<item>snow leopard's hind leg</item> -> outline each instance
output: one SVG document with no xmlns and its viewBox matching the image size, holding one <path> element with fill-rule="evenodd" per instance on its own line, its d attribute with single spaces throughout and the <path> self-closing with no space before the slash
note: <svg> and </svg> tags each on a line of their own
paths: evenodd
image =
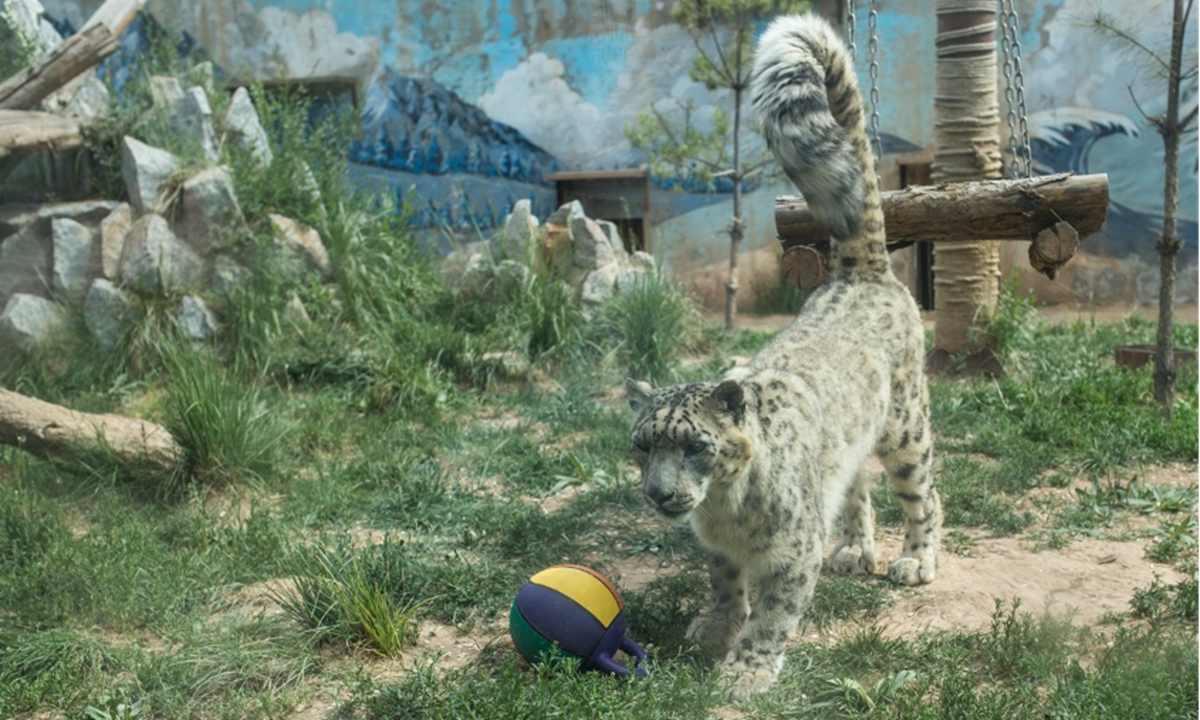
<svg viewBox="0 0 1200 720">
<path fill-rule="evenodd" d="M 892 581 L 905 585 L 916 585 L 931 582 L 935 577 L 942 516 L 939 496 L 934 483 L 932 437 L 928 414 L 928 392 L 920 378 L 908 398 L 894 406 L 887 425 L 888 430 L 877 452 L 893 485 L 906 517 L 906 532 L 901 556 L 891 562 L 888 574 Z"/>
<path fill-rule="evenodd" d="M 873 479 L 870 474 L 860 469 L 847 495 L 843 509 L 843 520 L 840 540 L 826 561 L 826 567 L 836 573 L 843 575 L 870 575 L 874 573 L 876 565 L 874 535 L 874 513 L 870 496 Z"/>
</svg>

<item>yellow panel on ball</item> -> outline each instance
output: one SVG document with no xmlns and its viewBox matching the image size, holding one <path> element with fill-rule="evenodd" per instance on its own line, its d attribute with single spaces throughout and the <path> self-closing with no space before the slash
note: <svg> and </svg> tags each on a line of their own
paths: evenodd
<svg viewBox="0 0 1200 720">
<path fill-rule="evenodd" d="M 585 568 L 571 565 L 558 565 L 539 572 L 530 578 L 531 582 L 556 590 L 577 603 L 595 617 L 603 626 L 608 627 L 621 610 L 621 601 L 616 591 L 606 580 Z"/>
</svg>

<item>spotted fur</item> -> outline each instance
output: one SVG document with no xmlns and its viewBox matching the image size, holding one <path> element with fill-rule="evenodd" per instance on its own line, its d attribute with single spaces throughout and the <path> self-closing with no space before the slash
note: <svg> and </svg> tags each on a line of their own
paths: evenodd
<svg viewBox="0 0 1200 720">
<path fill-rule="evenodd" d="M 941 513 L 932 475 L 932 438 L 928 418 L 928 394 L 923 372 L 924 338 L 918 310 L 908 290 L 892 275 L 886 253 L 879 194 L 852 63 L 839 37 L 825 22 L 811 15 L 776 19 L 759 42 L 753 76 L 754 103 L 769 145 L 833 236 L 831 281 L 811 295 L 797 319 L 751 361 L 715 382 L 686 384 L 656 389 L 643 382 L 627 381 L 627 391 L 634 414 L 630 452 L 641 468 L 644 495 L 664 518 L 688 520 L 707 550 L 713 605 L 688 630 L 692 639 L 722 655 L 731 699 L 743 699 L 769 688 L 781 668 L 787 641 L 810 604 L 827 537 L 840 516 L 842 536 L 824 564 L 839 574 L 872 574 L 876 568 L 870 477 L 861 470 L 868 454 L 879 455 L 906 515 L 905 545 L 887 572 L 894 582 L 913 586 L 934 579 Z"/>
</svg>

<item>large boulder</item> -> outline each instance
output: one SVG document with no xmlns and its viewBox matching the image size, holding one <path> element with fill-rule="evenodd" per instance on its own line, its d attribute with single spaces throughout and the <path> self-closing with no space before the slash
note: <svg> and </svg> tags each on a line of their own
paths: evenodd
<svg viewBox="0 0 1200 720">
<path fill-rule="evenodd" d="M 52 286 L 55 293 L 64 297 L 80 298 L 87 289 L 89 281 L 97 272 L 98 257 L 96 233 L 93 229 L 69 218 L 60 218 L 52 221 L 51 230 L 53 249 L 53 263 Z"/>
<path fill-rule="evenodd" d="M 121 203 L 100 221 L 100 259 L 102 276 L 110 280 L 115 280 L 119 278 L 121 257 L 123 253 L 126 235 L 133 222 L 132 209 L 128 203 Z"/>
<path fill-rule="evenodd" d="M 121 265 L 121 276 L 124 283 L 131 287 L 150 292 L 183 292 L 202 289 L 207 285 L 204 260 L 172 232 L 165 218 L 155 213 L 149 213 L 138 219 L 131 227 L 126 239 Z"/>
<path fill-rule="evenodd" d="M 211 162 L 216 160 L 218 156 L 217 138 L 212 123 L 212 112 L 205 90 L 198 86 L 192 86 L 184 93 L 182 99 L 177 103 L 169 124 L 169 129 L 175 136 L 195 145 L 204 158 Z"/>
<path fill-rule="evenodd" d="M 245 87 L 239 87 L 234 93 L 223 119 L 222 126 L 233 147 L 250 154 L 256 160 L 258 165 L 264 168 L 270 164 L 273 158 L 268 137 L 261 124 L 260 118 Z"/>
<path fill-rule="evenodd" d="M 309 226 L 278 214 L 269 214 L 269 218 L 275 231 L 278 258 L 283 268 L 295 281 L 303 282 L 310 274 L 316 274 L 322 281 L 332 278 L 333 270 L 331 260 L 318 232 Z"/>
<path fill-rule="evenodd" d="M 229 247 L 236 233 L 244 226 L 243 216 L 234 190 L 232 178 L 223 167 L 211 167 L 188 179 L 182 186 L 180 208 L 174 227 L 176 234 L 204 255 Z"/>
<path fill-rule="evenodd" d="M 52 243 L 49 237 L 49 223 L 35 222 L 27 225 L 18 232 L 0 241 L 0 301 L 14 293 L 45 294 L 49 291 L 45 284 L 52 274 Z"/>
<path fill-rule="evenodd" d="M 62 309 L 53 302 L 41 297 L 24 293 L 16 293 L 9 298 L 0 317 L 0 355 L 8 348 L 13 347 L 27 348 L 44 342 L 63 329 L 65 322 Z"/>
<path fill-rule="evenodd" d="M 218 331 L 218 325 L 217 318 L 202 299 L 193 295 L 188 295 L 183 297 L 176 311 L 176 320 L 179 327 L 184 336 L 194 341 L 205 341 L 215 337 Z"/>
<path fill-rule="evenodd" d="M 521 199 L 515 203 L 512 211 L 507 217 L 502 231 L 491 240 L 490 245 L 493 259 L 497 261 L 510 260 L 528 263 L 532 257 L 532 246 L 536 238 L 539 225 L 538 219 L 531 213 L 531 203 L 529 199 Z"/>
<path fill-rule="evenodd" d="M 106 279 L 98 278 L 92 282 L 84 299 L 83 308 L 83 317 L 85 325 L 101 347 L 106 350 L 115 347 L 133 324 L 136 317 L 132 300 L 128 294 Z"/>
<path fill-rule="evenodd" d="M 132 137 L 126 136 L 123 141 L 122 158 L 122 173 L 131 204 L 139 217 L 154 209 L 160 192 L 165 182 L 180 166 L 179 159 L 167 151 L 147 145 Z"/>
</svg>

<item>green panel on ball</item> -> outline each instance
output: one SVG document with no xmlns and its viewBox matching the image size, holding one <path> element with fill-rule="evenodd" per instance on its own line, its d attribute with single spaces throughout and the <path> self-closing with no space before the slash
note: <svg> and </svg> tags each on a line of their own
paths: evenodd
<svg viewBox="0 0 1200 720">
<path fill-rule="evenodd" d="M 529 624 L 521 613 L 515 601 L 510 610 L 510 634 L 519 652 L 524 658 L 532 663 L 546 658 L 557 657 L 571 660 L 577 663 L 583 659 L 566 651 L 540 634 Z"/>
</svg>

